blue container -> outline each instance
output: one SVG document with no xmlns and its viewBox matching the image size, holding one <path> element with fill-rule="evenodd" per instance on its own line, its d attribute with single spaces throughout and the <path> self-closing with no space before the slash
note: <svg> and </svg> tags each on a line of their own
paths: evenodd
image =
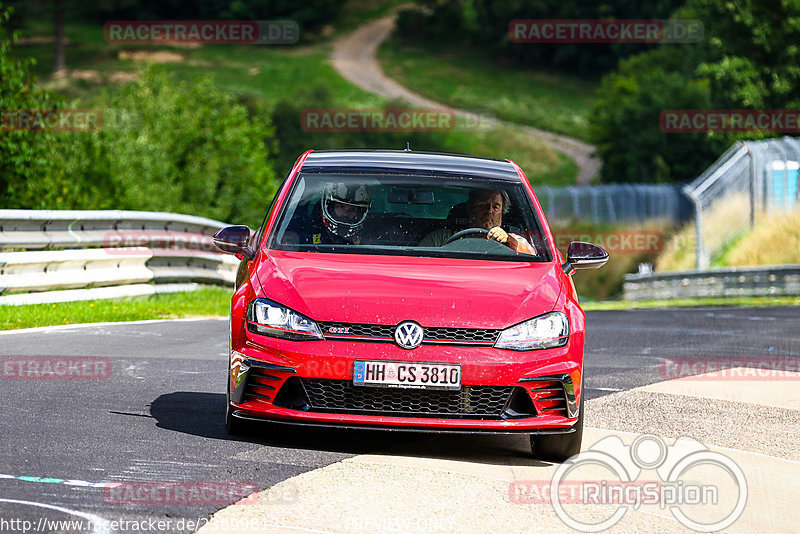
<svg viewBox="0 0 800 534">
<path fill-rule="evenodd" d="M 783 208 L 787 211 L 794 209 L 798 202 L 798 169 L 800 169 L 800 164 L 795 161 L 785 161 L 776 160 L 771 163 L 771 202 L 774 206 Z"/>
</svg>

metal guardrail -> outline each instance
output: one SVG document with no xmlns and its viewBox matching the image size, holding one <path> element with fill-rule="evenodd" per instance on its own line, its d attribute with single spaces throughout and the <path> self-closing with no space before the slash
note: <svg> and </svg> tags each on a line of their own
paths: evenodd
<svg viewBox="0 0 800 534">
<path fill-rule="evenodd" d="M 31 250 L 57 247 L 66 248 L 79 248 L 103 246 L 132 246 L 128 243 L 138 230 L 142 232 L 134 246 L 149 246 L 148 236 L 165 242 L 171 235 L 176 238 L 199 239 L 203 242 L 212 243 L 210 236 L 225 225 L 221 222 L 200 217 L 162 212 L 151 212 L 110 210 L 88 211 L 58 210 L 0 210 L 0 249 L 13 248 Z"/>
<path fill-rule="evenodd" d="M 681 271 L 652 274 L 625 274 L 623 289 L 625 300 L 662 300 L 683 298 L 752 296 L 791 296 L 800 295 L 800 265 L 788 265 L 763 266 L 755 267 L 733 267 L 704 270 Z"/>
<path fill-rule="evenodd" d="M 211 236 L 225 223 L 199 217 L 159 212 L 145 212 L 110 210 L 101 211 L 0 210 L 0 304 L 22 304 L 130 296 L 195 289 L 200 284 L 233 285 L 239 261 L 232 256 L 216 251 Z"/>
</svg>

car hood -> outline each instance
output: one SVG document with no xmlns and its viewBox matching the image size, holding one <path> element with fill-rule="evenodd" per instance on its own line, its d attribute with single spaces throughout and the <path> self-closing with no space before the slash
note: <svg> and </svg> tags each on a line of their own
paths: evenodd
<svg viewBox="0 0 800 534">
<path fill-rule="evenodd" d="M 263 256 L 256 273 L 262 286 L 262 296 L 283 304 L 317 321 L 380 324 L 397 324 L 405 320 L 414 320 L 425 326 L 476 328 L 504 328 L 552 310 L 559 295 L 560 287 L 556 263 L 471 260 L 440 258 L 270 251 Z"/>
</svg>

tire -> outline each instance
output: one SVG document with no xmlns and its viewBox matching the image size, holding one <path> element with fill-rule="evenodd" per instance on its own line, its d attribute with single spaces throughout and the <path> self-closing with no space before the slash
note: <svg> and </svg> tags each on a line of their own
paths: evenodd
<svg viewBox="0 0 800 534">
<path fill-rule="evenodd" d="M 575 431 L 567 434 L 535 435 L 530 437 L 532 450 L 533 454 L 538 458 L 560 463 L 579 453 L 581 446 L 584 422 L 585 403 L 582 403 L 578 419 L 574 426 Z"/>
<path fill-rule="evenodd" d="M 229 389 L 230 387 L 230 374 L 229 379 L 226 385 L 226 405 L 225 428 L 228 435 L 235 436 L 240 436 L 246 434 L 249 428 L 248 422 L 238 419 L 233 416 L 233 411 L 231 406 L 230 393 Z"/>
</svg>

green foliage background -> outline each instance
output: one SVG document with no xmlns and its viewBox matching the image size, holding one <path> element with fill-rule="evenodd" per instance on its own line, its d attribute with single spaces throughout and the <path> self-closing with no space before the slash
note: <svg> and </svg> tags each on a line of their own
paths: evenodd
<svg viewBox="0 0 800 534">
<path fill-rule="evenodd" d="M 604 161 L 601 177 L 606 181 L 647 181 L 688 180 L 697 176 L 737 139 L 756 139 L 775 136 L 775 133 L 757 132 L 738 134 L 708 132 L 704 134 L 668 134 L 660 131 L 659 116 L 663 109 L 800 109 L 800 46 L 796 38 L 800 30 L 800 3 L 796 0 L 746 0 L 739 2 L 725 2 L 718 0 L 689 0 L 673 15 L 676 19 L 700 19 L 704 25 L 704 40 L 697 44 L 666 44 L 623 61 L 616 70 L 605 77 L 599 90 L 591 123 L 591 137 Z"/>
<path fill-rule="evenodd" d="M 54 156 L 63 142 L 53 133 L 24 131 L 0 131 L 0 206 L 9 207 L 27 207 L 36 201 L 36 194 L 34 184 L 48 180 L 52 176 L 63 172 L 58 161 Z M 51 109 L 63 105 L 62 101 L 52 93 L 34 89 L 29 74 L 29 68 L 36 62 L 32 59 L 20 61 L 10 60 L 9 51 L 13 41 L 19 37 L 17 32 L 5 32 L 4 26 L 11 16 L 12 10 L 4 10 L 0 3 L 0 110 L 41 109 Z"/>
<path fill-rule="evenodd" d="M 275 191 L 277 181 L 271 158 L 276 143 L 269 115 L 263 112 L 249 110 L 230 95 L 216 89 L 210 78 L 200 78 L 190 84 L 170 82 L 162 69 L 150 65 L 138 80 L 114 91 L 104 90 L 95 103 L 109 121 L 98 131 L 74 136 L 74 143 L 65 150 L 66 176 L 76 178 L 67 182 L 79 184 L 73 198 L 88 209 L 142 209 L 197 214 L 224 221 L 257 222 Z M 50 205 L 58 199 L 50 198 Z"/>
<path fill-rule="evenodd" d="M 146 66 L 133 81 L 121 86 L 110 84 L 83 92 L 72 102 L 37 88 L 35 77 L 31 75 L 32 60 L 20 61 L 7 53 L 13 41 L 6 37 L 0 50 L 2 109 L 90 108 L 102 112 L 104 126 L 95 132 L 0 132 L 0 205 L 9 208 L 32 209 L 119 209 L 165 211 L 205 216 L 227 222 L 258 226 L 283 174 L 301 153 L 310 148 L 404 148 L 407 141 L 416 149 L 451 151 L 463 141 L 458 133 L 420 132 L 305 132 L 301 127 L 300 115 L 305 108 L 341 107 L 343 101 L 324 78 L 315 79 L 313 85 L 289 83 L 282 99 L 270 101 L 257 92 L 245 92 L 241 86 L 227 87 L 218 80 L 186 74 L 154 65 Z M 270 56 L 252 55 L 230 61 L 268 61 Z M 159 5 L 157 14 L 165 15 L 180 2 Z M 388 102 L 385 107 L 404 107 L 400 102 Z"/>
<path fill-rule="evenodd" d="M 800 109 L 800 2 L 796 0 L 607 0 L 603 2 L 565 2 L 561 0 L 511 0 L 500 2 L 489 0 L 418 0 L 419 9 L 400 13 L 397 34 L 408 43 L 449 43 L 477 50 L 490 49 L 498 61 L 505 61 L 509 67 L 545 72 L 553 70 L 589 80 L 601 78 L 587 132 L 571 133 L 596 145 L 603 162 L 601 180 L 608 182 L 652 182 L 683 181 L 695 178 L 737 139 L 758 139 L 781 134 L 772 132 L 681 134 L 662 132 L 659 119 L 663 109 Z M 560 44 L 511 43 L 508 34 L 509 23 L 516 19 L 697 19 L 704 25 L 704 39 L 698 43 L 631 44 L 623 43 L 599 44 L 576 43 Z"/>
</svg>

